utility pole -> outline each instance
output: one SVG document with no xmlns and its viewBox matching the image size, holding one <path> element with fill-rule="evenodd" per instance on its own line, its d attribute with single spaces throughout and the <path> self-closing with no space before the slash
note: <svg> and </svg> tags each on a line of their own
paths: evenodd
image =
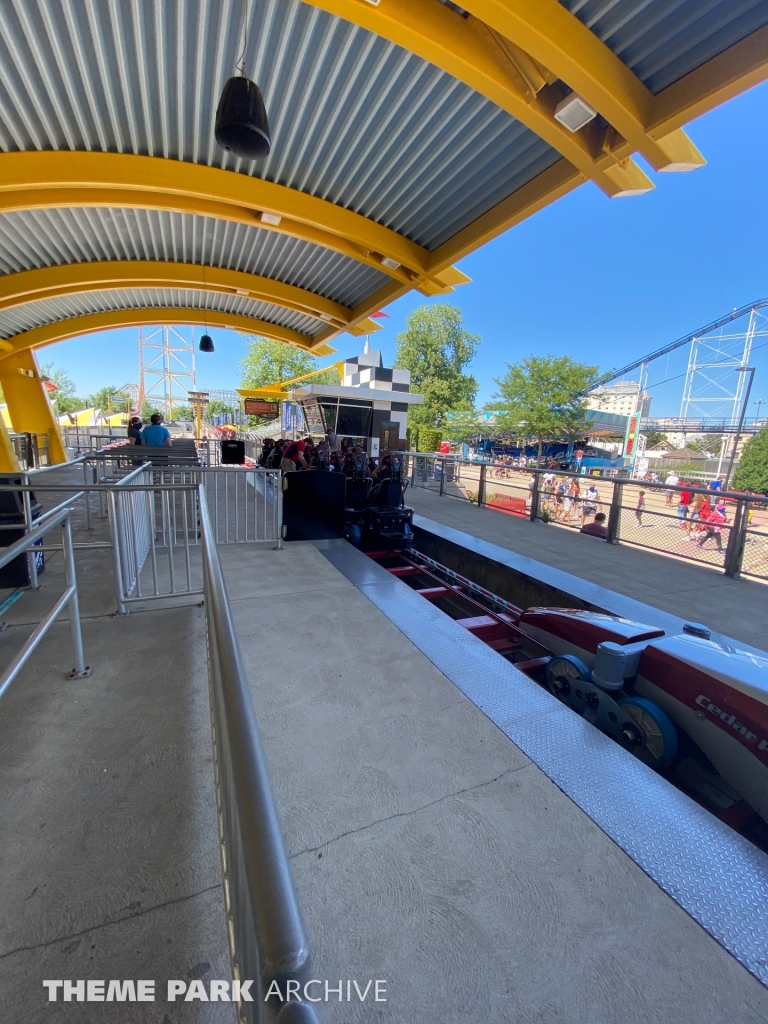
<svg viewBox="0 0 768 1024">
<path fill-rule="evenodd" d="M 755 367 L 740 367 L 736 369 L 736 373 L 749 373 L 749 378 L 745 392 L 733 447 L 724 484 L 724 490 L 728 489 L 739 441 L 743 428 L 755 371 Z"/>
</svg>

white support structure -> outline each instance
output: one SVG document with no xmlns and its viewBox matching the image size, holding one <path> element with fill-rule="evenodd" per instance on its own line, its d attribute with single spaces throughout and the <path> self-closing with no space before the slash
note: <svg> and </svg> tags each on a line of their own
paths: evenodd
<svg viewBox="0 0 768 1024">
<path fill-rule="evenodd" d="M 188 393 L 196 389 L 195 346 L 194 329 L 188 341 L 174 326 L 162 325 L 156 327 L 139 329 L 140 364 L 141 382 L 140 405 L 147 404 L 156 408 L 168 419 L 172 419 L 175 407 L 189 404 Z"/>
<path fill-rule="evenodd" d="M 767 333 L 768 321 L 757 309 L 751 308 L 745 330 L 736 332 L 729 326 L 726 332 L 725 328 L 692 339 L 680 413 L 681 419 L 706 420 L 720 420 L 734 427 L 738 422 L 745 384 L 745 374 L 736 371 L 748 365 L 755 334 Z"/>
</svg>

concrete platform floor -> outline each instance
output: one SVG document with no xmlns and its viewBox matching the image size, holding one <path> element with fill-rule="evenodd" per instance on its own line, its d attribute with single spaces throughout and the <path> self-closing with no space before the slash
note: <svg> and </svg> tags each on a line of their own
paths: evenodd
<svg viewBox="0 0 768 1024">
<path fill-rule="evenodd" d="M 768 991 L 673 902 L 375 607 L 308 543 L 291 543 L 282 551 L 221 550 L 225 575 L 291 859 L 314 946 L 314 976 L 321 979 L 387 979 L 386 1004 L 330 1003 L 323 1008 L 329 1024 L 418 1021 L 451 1024 L 468 1021 L 582 1024 L 757 1024 L 768 1019 Z"/>
<path fill-rule="evenodd" d="M 221 557 L 286 839 L 315 952 L 314 976 L 337 986 L 339 979 L 386 980 L 387 1003 L 330 1002 L 322 1008 L 327 1024 L 426 1022 L 512 1024 L 762 1024 L 768 1017 L 768 992 L 652 881 L 311 544 L 294 543 L 281 550 L 223 546 Z M 66 682 L 70 658 L 67 622 L 56 626 L 0 706 L 0 818 L 3 822 L 0 939 L 0 1024 L 132 1024 L 136 1022 L 233 1024 L 231 1006 L 218 1003 L 46 1003 L 42 978 L 155 978 L 161 995 L 166 979 L 230 977 L 218 855 L 205 672 L 204 624 L 200 607 L 156 609 L 114 619 L 110 574 L 92 563 L 105 555 L 82 553 L 84 641 L 93 676 Z M 32 601 L 53 593 L 54 565 L 44 590 L 18 603 L 18 622 L 0 635 L 0 664 L 6 664 L 30 628 Z"/>
<path fill-rule="evenodd" d="M 227 978 L 231 976 L 222 892 L 213 780 L 203 612 L 198 606 L 112 617 L 111 578 L 80 572 L 88 616 L 83 619 L 83 641 L 92 677 L 70 681 L 64 677 L 72 665 L 68 622 L 56 623 L 0 705 L 0 819 L 2 823 L 0 890 L 0 1023 L 5 1024 L 128 1024 L 192 1022 L 235 1024 L 230 1004 L 165 1003 L 164 985 L 167 978 Z M 158 1003 L 47 1003 L 42 979 L 158 979 Z M 19 622 L 0 634 L 0 664 L 5 665 L 28 633 L 32 602 L 52 603 L 53 575 L 45 589 L 13 606 Z"/>
<path fill-rule="evenodd" d="M 623 545 L 612 545 L 565 530 L 473 505 L 468 502 L 417 487 L 407 489 L 406 501 L 418 514 L 575 575 L 691 621 L 704 622 L 721 633 L 766 650 L 766 624 L 768 620 L 768 586 L 746 579 L 731 579 L 705 566 L 669 558 L 649 551 Z"/>
</svg>

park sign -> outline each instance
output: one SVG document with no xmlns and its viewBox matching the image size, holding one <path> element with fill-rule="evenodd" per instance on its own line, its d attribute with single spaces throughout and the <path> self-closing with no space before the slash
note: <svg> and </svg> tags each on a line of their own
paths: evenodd
<svg viewBox="0 0 768 1024">
<path fill-rule="evenodd" d="M 279 414 L 279 403 L 253 398 L 246 398 L 244 403 L 245 407 L 245 412 L 247 415 L 260 416 L 268 416 L 277 417 Z"/>
<path fill-rule="evenodd" d="M 628 420 L 625 438 L 624 453 L 624 457 L 629 460 L 628 465 L 631 469 L 633 467 L 637 456 L 637 445 L 640 429 L 641 413 L 636 411 Z"/>
</svg>

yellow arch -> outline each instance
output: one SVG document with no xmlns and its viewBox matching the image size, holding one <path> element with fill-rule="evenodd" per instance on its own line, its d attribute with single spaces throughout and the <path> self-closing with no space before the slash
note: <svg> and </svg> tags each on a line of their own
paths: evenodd
<svg viewBox="0 0 768 1024">
<path fill-rule="evenodd" d="M 461 5 L 507 40 L 515 44 L 565 82 L 606 118 L 614 129 L 620 133 L 633 150 L 640 152 L 656 170 L 690 170 L 703 165 L 706 161 L 680 127 L 658 139 L 648 134 L 653 114 L 654 96 L 633 72 L 585 25 L 557 0 L 469 0 Z"/>
<path fill-rule="evenodd" d="M 12 308 L 33 301 L 93 291 L 140 288 L 185 288 L 231 295 L 235 294 L 266 302 L 323 320 L 339 329 L 346 329 L 352 318 L 352 311 L 346 307 L 301 288 L 248 273 L 209 266 L 157 261 L 107 261 L 60 265 L 0 276 L 0 311 Z"/>
<path fill-rule="evenodd" d="M 554 110 L 562 94 L 550 84 L 556 78 L 525 54 L 511 49 L 478 18 L 462 19 L 454 12 L 433 0 L 387 0 L 379 5 L 352 0 L 307 0 L 312 4 L 385 38 L 439 67 L 486 97 L 531 129 L 570 162 L 585 178 L 593 181 L 609 196 L 641 194 L 654 188 L 653 184 L 639 167 L 623 153 L 621 159 L 605 145 L 607 136 L 594 123 L 573 134 L 554 118 Z M 485 0 L 477 0 L 478 9 L 485 7 Z"/>
<path fill-rule="evenodd" d="M 193 325 L 244 331 L 286 343 L 318 355 L 332 354 L 334 350 L 319 340 L 290 329 L 246 316 L 190 308 L 166 307 L 144 307 L 100 312 L 71 318 L 24 331 L 0 342 L 0 368 L 6 359 L 28 350 L 37 348 L 82 335 L 109 329 L 160 324 Z"/>
<path fill-rule="evenodd" d="M 400 282 L 438 292 L 452 289 L 430 271 L 430 251 L 392 230 L 343 207 L 287 187 L 246 175 L 192 163 L 153 157 L 94 152 L 32 151 L 0 154 L 0 213 L 66 206 L 128 206 L 159 209 L 217 217 L 284 233 L 330 248 L 372 266 Z M 260 219 L 264 214 L 281 219 L 275 226 Z"/>
</svg>

